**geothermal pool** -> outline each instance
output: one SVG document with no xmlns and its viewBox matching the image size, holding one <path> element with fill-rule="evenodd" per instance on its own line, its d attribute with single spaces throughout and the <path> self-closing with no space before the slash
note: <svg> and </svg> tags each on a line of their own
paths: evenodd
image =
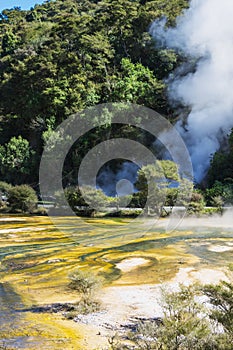
<svg viewBox="0 0 233 350">
<path fill-rule="evenodd" d="M 63 229 L 57 229 L 48 217 L 12 217 L 6 218 L 0 217 L 0 271 L 1 275 L 0 286 L 0 345 L 4 344 L 12 348 L 21 349 L 84 349 L 85 345 L 82 340 L 84 330 L 72 321 L 63 320 L 59 315 L 32 312 L 32 306 L 57 302 L 71 302 L 77 300 L 77 295 L 68 288 L 68 273 L 77 267 L 95 270 L 104 277 L 107 286 L 115 288 L 152 285 L 170 281 L 179 273 L 180 269 L 187 269 L 192 268 L 195 272 L 204 269 L 223 270 L 232 262 L 233 254 L 233 234 L 231 216 L 211 218 L 185 219 L 173 232 L 166 232 L 166 219 L 160 219 L 150 230 L 144 230 L 141 234 L 132 232 L 132 226 L 128 230 L 129 219 L 87 219 L 79 223 L 73 218 L 57 218 Z M 143 225 L 148 225 L 146 220 Z"/>
</svg>

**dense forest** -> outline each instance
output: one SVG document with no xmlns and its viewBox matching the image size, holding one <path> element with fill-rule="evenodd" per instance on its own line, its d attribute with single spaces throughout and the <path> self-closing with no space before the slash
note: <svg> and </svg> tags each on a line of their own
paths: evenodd
<svg viewBox="0 0 233 350">
<path fill-rule="evenodd" d="M 174 50 L 159 47 L 149 33 L 150 26 L 155 19 L 166 17 L 168 26 L 174 26 L 177 17 L 189 6 L 189 0 L 156 0 L 152 1 L 126 0 L 104 0 L 100 1 L 88 0 L 45 1 L 43 5 L 37 5 L 29 11 L 23 11 L 19 8 L 4 10 L 0 15 L 0 169 L 0 180 L 15 185 L 28 184 L 38 191 L 38 171 L 44 144 L 56 127 L 73 113 L 88 107 L 107 102 L 131 102 L 151 108 L 166 117 L 170 122 L 175 123 L 177 119 L 177 113 L 169 102 L 167 95 L 167 77 L 178 68 L 181 63 L 189 59 Z M 207 204 L 221 201 L 231 203 L 233 198 L 232 179 L 233 136 L 231 135 L 223 150 L 213 155 L 209 172 L 203 184 L 198 185 L 204 193 Z M 119 127 L 113 130 L 110 125 L 109 130 L 95 129 L 95 133 L 86 136 L 82 143 L 82 147 L 73 147 L 68 157 L 67 166 L 68 182 L 74 185 L 72 171 L 90 148 L 108 137 L 114 132 L 115 136 L 124 134 L 128 137 L 135 137 L 136 131 L 129 127 Z M 144 144 L 150 144 L 150 135 L 142 135 Z M 185 109 L 189 106 L 181 106 Z"/>
</svg>

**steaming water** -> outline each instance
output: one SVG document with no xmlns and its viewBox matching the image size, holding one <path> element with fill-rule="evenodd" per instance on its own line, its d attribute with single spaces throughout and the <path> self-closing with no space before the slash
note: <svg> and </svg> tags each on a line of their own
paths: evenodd
<svg viewBox="0 0 233 350">
<path fill-rule="evenodd" d="M 176 106 L 178 102 L 185 106 L 188 106 L 191 111 L 188 116 L 185 128 L 182 127 L 183 122 L 182 120 L 176 125 L 182 135 L 189 149 L 193 163 L 195 178 L 197 182 L 200 182 L 206 173 L 209 166 L 211 155 L 215 153 L 233 126 L 233 63 L 232 59 L 233 51 L 233 28 L 232 24 L 233 8 L 233 2 L 229 0 L 191 0 L 190 7 L 181 17 L 177 19 L 177 25 L 173 28 L 165 29 L 165 20 L 155 22 L 151 28 L 151 32 L 159 43 L 163 46 L 177 50 L 189 58 L 189 62 L 193 62 L 187 74 L 187 64 L 177 70 L 170 80 L 169 91 L 171 102 Z"/>
</svg>

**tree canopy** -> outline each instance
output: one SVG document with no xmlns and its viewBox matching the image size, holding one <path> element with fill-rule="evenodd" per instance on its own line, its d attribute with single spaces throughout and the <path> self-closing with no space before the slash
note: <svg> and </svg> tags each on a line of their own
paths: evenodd
<svg viewBox="0 0 233 350">
<path fill-rule="evenodd" d="M 0 179 L 15 184 L 29 183 L 33 185 L 38 183 L 38 169 L 45 141 L 57 126 L 72 114 L 88 107 L 107 102 L 130 102 L 146 106 L 155 110 L 175 122 L 175 116 L 167 97 L 167 78 L 177 68 L 184 58 L 171 49 L 159 48 L 149 33 L 149 28 L 155 19 L 166 17 L 168 26 L 173 26 L 176 19 L 189 4 L 189 0 L 153 0 L 149 1 L 133 0 L 103 0 L 99 1 L 87 0 L 46 1 L 25 12 L 17 7 L 3 11 L 0 15 Z M 135 133 L 130 126 L 117 129 L 113 126 L 106 131 L 96 129 L 94 135 L 86 135 L 82 140 L 82 147 L 74 148 L 68 158 L 67 172 L 75 168 L 87 151 L 107 137 L 123 135 L 131 136 Z M 228 152 L 219 152 L 213 157 L 207 183 L 212 186 L 216 180 L 224 184 L 231 178 L 232 168 L 232 155 L 231 134 Z M 137 140 L 141 135 L 136 135 Z"/>
<path fill-rule="evenodd" d="M 167 115 L 170 108 L 166 100 L 166 85 L 163 79 L 179 65 L 179 56 L 171 50 L 157 49 L 154 41 L 147 31 L 156 18 L 167 16 L 170 25 L 174 24 L 175 19 L 188 4 L 187 0 L 176 0 L 134 1 L 126 0 L 114 1 L 110 0 L 94 1 L 57 0 L 55 1 L 46 1 L 41 5 L 37 5 L 29 11 L 21 11 L 19 7 L 2 11 L 0 18 L 0 132 L 1 155 L 0 175 L 3 180 L 12 181 L 13 177 L 17 183 L 16 169 L 12 162 L 12 142 L 19 142 L 18 154 L 25 146 L 24 159 L 19 160 L 19 153 L 15 158 L 22 164 L 21 173 L 28 173 L 23 182 L 33 183 L 38 181 L 38 167 L 46 133 L 50 132 L 71 114 L 90 106 L 105 102 L 132 102 L 150 107 Z M 97 138 L 101 141 L 102 136 L 96 130 Z M 11 155 L 7 161 L 4 156 L 7 152 Z M 94 139 L 89 139 L 91 148 Z M 31 166 L 25 165 L 29 159 Z M 20 175 L 19 184 L 23 181 Z M 31 160 L 34 153 L 33 162 Z"/>
</svg>

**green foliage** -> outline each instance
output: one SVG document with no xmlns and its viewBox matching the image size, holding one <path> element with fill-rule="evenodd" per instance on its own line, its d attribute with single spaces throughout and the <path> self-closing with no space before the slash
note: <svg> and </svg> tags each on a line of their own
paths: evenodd
<svg viewBox="0 0 233 350">
<path fill-rule="evenodd" d="M 2 181 L 0 181 L 0 193 L 4 195 L 8 195 L 9 191 L 12 187 L 12 185 L 6 182 Z"/>
<path fill-rule="evenodd" d="M 164 103 L 164 99 L 163 95 L 165 86 L 162 82 L 157 80 L 152 71 L 145 67 L 140 63 L 133 64 L 128 58 L 123 58 L 121 62 L 121 70 L 117 78 L 113 79 L 111 83 L 112 94 L 109 95 L 110 100 L 115 101 L 124 101 L 154 107 L 159 107 L 159 103 L 162 106 Z"/>
<path fill-rule="evenodd" d="M 84 199 L 83 198 L 81 193 L 79 187 L 69 187 L 65 189 L 65 196 L 69 204 L 74 211 L 75 209 L 75 207 L 78 206 L 85 206 L 87 205 Z M 56 197 L 57 199 L 57 196 Z"/>
<path fill-rule="evenodd" d="M 81 298 L 78 304 L 77 312 L 86 314 L 87 313 L 98 311 L 100 307 L 100 303 L 95 299 L 95 294 L 101 287 L 103 282 L 101 278 L 94 274 L 93 272 L 76 269 L 69 276 L 70 281 L 69 286 L 71 289 L 75 290 L 79 293 Z"/>
<path fill-rule="evenodd" d="M 74 289 L 84 297 L 89 297 L 93 295 L 101 286 L 101 279 L 94 274 L 93 272 L 76 269 L 69 276 L 70 281 L 71 281 L 69 285 L 71 289 Z"/>
<path fill-rule="evenodd" d="M 211 313 L 211 318 L 221 324 L 228 335 L 232 344 L 233 344 L 233 284 L 230 282 L 223 281 L 217 285 L 207 285 L 203 287 L 203 292 L 207 295 L 214 307 Z"/>
<path fill-rule="evenodd" d="M 8 211 L 7 204 L 6 200 L 8 199 L 8 194 L 10 190 L 12 187 L 12 185 L 7 183 L 3 181 L 0 181 L 0 203 L 1 211 L 6 211 L 4 210 Z"/>
<path fill-rule="evenodd" d="M 48 213 L 46 208 L 42 207 L 38 207 L 37 209 L 33 210 L 33 214 L 39 216 L 39 215 L 44 216 L 48 214 L 46 213 Z"/>
<path fill-rule="evenodd" d="M 22 11 L 18 8 L 3 11 L 0 17 L 0 107 L 1 111 L 0 136 L 2 143 L 1 153 L 6 152 L 9 140 L 20 135 L 23 140 L 27 140 L 31 149 L 35 150 L 34 163 L 25 148 L 25 157 L 17 171 L 17 175 L 12 173 L 12 164 L 1 164 L 6 181 L 21 183 L 38 181 L 38 170 L 40 157 L 44 143 L 59 124 L 71 114 L 102 102 L 122 101 L 130 101 L 151 107 L 166 114 L 168 110 L 165 94 L 165 84 L 163 80 L 179 65 L 179 59 L 176 53 L 171 50 L 157 49 L 148 31 L 149 26 L 155 19 L 165 15 L 171 24 L 188 4 L 188 0 L 125 1 L 127 0 L 115 1 L 110 0 L 96 1 L 55 0 L 39 5 L 28 11 Z M 94 137 L 87 137 L 80 152 L 76 158 L 77 150 L 69 157 L 69 168 L 74 169 L 79 165 L 82 154 L 94 145 L 98 139 L 103 140 L 101 132 L 97 129 Z M 131 126 L 123 128 L 126 134 Z M 26 165 L 26 158 L 30 160 L 30 164 Z M 11 125 L 17 125 L 17 132 Z"/>
<path fill-rule="evenodd" d="M 164 293 L 164 311 L 165 315 L 163 321 L 163 326 L 160 331 L 160 341 L 164 348 L 173 350 L 180 349 L 202 349 L 206 347 L 211 340 L 211 331 L 210 326 L 205 316 L 205 310 L 199 302 L 195 300 L 195 296 L 198 294 L 196 285 L 190 287 L 182 286 L 179 292 Z"/>
<path fill-rule="evenodd" d="M 85 207 L 90 206 L 90 208 L 95 208 L 94 212 L 95 211 L 99 211 L 103 210 L 108 206 L 109 206 L 112 201 L 111 202 L 111 197 L 106 196 L 101 189 L 95 189 L 94 187 L 88 186 L 84 186 L 80 188 L 78 186 L 76 187 L 69 187 L 65 189 L 65 196 L 68 202 L 73 209 L 74 211 L 76 206 L 80 207 L 87 206 Z M 58 200 L 59 203 L 59 196 L 57 196 Z"/>
<path fill-rule="evenodd" d="M 232 130 L 229 136 L 228 141 L 228 147 L 227 151 L 221 151 L 221 150 L 217 152 L 213 155 L 208 173 L 208 184 L 211 188 L 212 187 L 216 181 L 220 182 L 224 185 L 231 184 L 233 183 L 232 172 L 233 174 L 233 130 Z"/>
<path fill-rule="evenodd" d="M 101 189 L 96 189 L 90 186 L 83 186 L 82 188 L 81 186 L 81 191 L 85 200 L 85 201 L 91 208 L 95 208 L 99 211 L 107 207 L 105 206 L 108 205 L 108 198 L 103 192 Z"/>
<path fill-rule="evenodd" d="M 202 213 L 204 210 L 205 204 L 206 204 L 204 200 L 204 196 L 197 190 L 193 190 L 190 202 L 188 205 L 188 213 L 191 214 L 195 214 Z"/>
<path fill-rule="evenodd" d="M 3 55 L 12 54 L 17 47 L 18 42 L 17 37 L 15 34 L 10 31 L 5 33 L 2 39 L 2 49 Z"/>
<path fill-rule="evenodd" d="M 194 186 L 192 182 L 185 178 L 182 178 L 179 184 L 179 201 L 178 205 L 181 205 L 186 207 L 187 208 L 190 202 L 191 197 L 194 189 Z"/>
<path fill-rule="evenodd" d="M 84 299 L 86 300 L 81 299 L 75 306 L 75 307 L 74 311 L 69 312 L 65 314 L 65 317 L 68 319 L 74 319 L 77 315 L 82 314 L 87 314 L 97 312 L 101 310 L 101 303 L 97 300 L 93 300 L 92 298 L 90 299 Z"/>
<path fill-rule="evenodd" d="M 146 193 L 141 191 L 137 192 L 133 194 L 132 199 L 130 203 L 130 207 L 133 208 L 143 208 L 145 206 L 146 200 Z"/>
<path fill-rule="evenodd" d="M 232 349 L 232 318 L 232 296 L 233 288 L 232 283 L 223 282 L 218 285 L 201 286 L 196 284 L 189 286 L 180 285 L 180 290 L 175 292 L 162 289 L 163 300 L 162 304 L 164 312 L 164 317 L 160 320 L 146 320 L 141 321 L 135 326 L 136 330 L 128 334 L 128 338 L 131 342 L 131 345 L 127 345 L 119 335 L 116 335 L 109 340 L 112 350 L 129 349 L 142 350 L 146 349 L 151 350 L 188 350 L 192 349 L 201 350 L 228 350 Z M 200 297 L 204 294 L 208 297 L 212 306 L 208 308 L 202 303 Z M 223 326 L 223 330 L 218 329 L 212 321 L 216 321 Z"/>
<path fill-rule="evenodd" d="M 154 164 L 150 164 L 141 168 L 138 172 L 138 178 L 136 184 L 137 189 L 140 191 L 139 202 L 144 203 L 147 201 L 146 208 L 149 215 L 150 209 L 154 210 L 156 214 L 161 214 L 161 210 L 166 201 L 167 191 L 170 191 L 169 187 L 170 183 L 174 181 L 176 182 L 179 178 L 177 165 L 173 162 L 168 160 L 164 161 L 158 161 Z"/>
<path fill-rule="evenodd" d="M 166 91 L 166 79 L 179 65 L 185 59 L 172 50 L 156 48 L 156 43 L 147 31 L 154 20 L 166 16 L 168 25 L 174 25 L 176 19 L 189 4 L 189 0 L 155 0 L 151 1 L 109 0 L 96 1 L 56 0 L 46 2 L 27 11 L 22 11 L 18 8 L 3 11 L 0 15 L 0 108 L 1 112 L 0 127 L 0 175 L 3 180 L 16 184 L 38 182 L 38 171 L 41 154 L 45 143 L 52 134 L 57 125 L 72 114 L 90 106 L 105 102 L 120 102 L 129 101 L 150 107 L 174 120 L 173 112 L 167 100 Z M 96 129 L 94 136 L 84 136 L 82 146 L 72 150 L 72 154 L 68 156 L 68 167 L 74 178 L 83 155 L 100 141 L 114 135 L 129 135 L 130 126 L 126 126 L 117 132 L 112 125 L 107 133 Z M 212 186 L 217 179 L 226 186 L 232 176 L 232 144 L 233 132 L 229 137 L 229 149 L 226 153 L 218 152 L 214 155 L 208 177 L 208 186 Z M 227 188 L 227 195 L 222 196 L 224 202 L 232 203 L 232 189 Z M 106 124 L 111 122 L 110 116 L 106 114 Z M 140 135 L 135 135 L 138 140 Z"/>
<path fill-rule="evenodd" d="M 2 59 L 4 63 L 0 88 L 3 97 L 1 104 L 5 114 L 15 115 L 20 118 L 31 120 L 38 116 L 46 119 L 55 116 L 57 123 L 70 114 L 79 110 L 86 106 L 113 99 L 117 100 L 134 101 L 153 107 L 158 107 L 164 104 L 162 93 L 164 85 L 151 69 L 157 69 L 156 61 L 150 62 L 150 70 L 148 60 L 150 51 L 153 58 L 154 44 L 147 32 L 149 26 L 153 20 L 168 12 L 168 17 L 178 15 L 186 4 L 181 2 L 173 13 L 167 4 L 159 11 L 157 2 L 150 2 L 150 15 L 147 6 L 139 1 L 109 1 L 87 2 L 81 1 L 77 3 L 73 0 L 65 3 L 57 1 L 36 7 L 33 11 L 22 12 L 13 10 L 6 13 L 8 20 L 2 20 Z M 161 62 L 173 65 L 176 60 L 173 53 L 162 49 L 157 58 Z M 15 93 L 16 82 L 20 94 Z M 14 94 L 14 99 L 9 98 Z"/>
<path fill-rule="evenodd" d="M 28 174 L 30 173 L 30 169 L 32 166 L 31 161 L 32 163 L 32 158 L 34 153 L 31 149 L 28 141 L 20 136 L 18 138 L 12 137 L 8 143 L 3 146 L 0 146 L 0 171 L 3 178 L 7 181 L 14 183 L 16 177 L 18 178 L 18 182 L 23 182 Z"/>
<path fill-rule="evenodd" d="M 223 183 L 219 181 L 215 181 L 212 187 L 205 190 L 205 198 L 207 202 L 208 205 L 212 205 L 218 207 L 222 206 L 224 203 L 230 205 L 228 204 L 233 204 L 233 184 L 231 181 Z"/>
<path fill-rule="evenodd" d="M 178 192 L 178 188 L 168 188 L 166 194 L 166 198 L 165 205 L 168 206 L 173 207 L 175 205 L 177 198 Z"/>
<path fill-rule="evenodd" d="M 109 204 L 109 206 L 114 207 L 120 208 L 121 207 L 126 207 L 131 204 L 131 201 L 133 197 L 133 195 L 123 195 L 125 196 L 111 197 L 107 197 L 107 200 Z"/>
<path fill-rule="evenodd" d="M 73 210 L 81 215 L 89 216 L 94 214 L 97 212 L 106 211 L 108 207 L 118 208 L 120 211 L 120 207 L 124 207 L 131 202 L 132 196 L 110 197 L 104 194 L 104 192 L 100 189 L 96 189 L 90 186 L 84 186 L 80 188 L 78 186 L 74 187 L 67 187 L 64 191 L 66 199 L 70 206 Z M 67 203 L 62 203 L 61 198 L 63 198 L 60 193 L 56 193 L 56 203 L 59 205 L 64 205 Z M 130 213 L 127 212 L 123 214 L 126 216 Z M 135 213 L 132 214 L 135 215 Z"/>
<path fill-rule="evenodd" d="M 8 192 L 8 201 L 12 211 L 14 211 L 31 212 L 36 206 L 37 200 L 38 202 L 37 196 L 35 192 L 30 186 L 26 185 L 20 185 L 18 186 L 12 187 Z"/>
<path fill-rule="evenodd" d="M 175 162 L 168 160 L 161 160 L 160 163 L 159 163 L 163 171 L 165 178 L 169 181 L 179 181 L 178 168 L 177 164 Z"/>
</svg>

